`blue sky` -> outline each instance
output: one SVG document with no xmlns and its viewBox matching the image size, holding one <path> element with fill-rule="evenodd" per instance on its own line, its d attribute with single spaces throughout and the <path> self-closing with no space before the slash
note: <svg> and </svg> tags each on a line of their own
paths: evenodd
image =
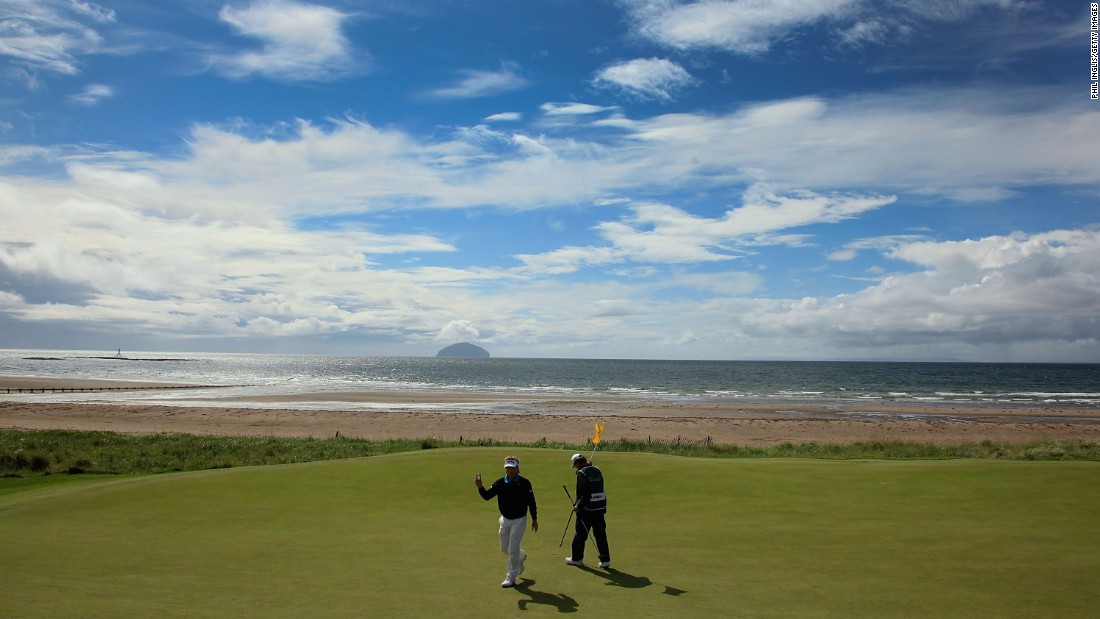
<svg viewBox="0 0 1100 619">
<path fill-rule="evenodd" d="M 1100 106 L 1089 98 L 1089 3 L 1004 0 L 819 0 L 625 0 L 300 2 L 0 0 L 0 347 L 21 348 L 277 352 L 426 356 L 457 340 L 480 344 L 496 356 L 704 359 L 959 359 L 981 361 L 1100 361 Z"/>
</svg>

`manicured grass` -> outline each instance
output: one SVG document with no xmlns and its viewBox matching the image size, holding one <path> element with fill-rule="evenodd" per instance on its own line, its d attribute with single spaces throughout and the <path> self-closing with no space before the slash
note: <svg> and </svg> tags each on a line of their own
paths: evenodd
<svg viewBox="0 0 1100 619">
<path fill-rule="evenodd" d="M 1091 617 L 1100 603 L 1100 543 L 1094 529 L 1100 506 L 1100 464 L 1089 462 L 1012 462 L 976 460 L 866 461 L 689 458 L 631 453 L 596 453 L 607 478 L 610 499 L 609 530 L 615 572 L 563 566 L 569 545 L 557 548 L 569 510 L 562 483 L 573 489 L 567 450 L 494 448 L 429 449 L 361 459 L 110 479 L 40 487 L 0 496 L 0 560 L 4 576 L 0 616 L 384 617 L 388 616 L 447 617 L 550 616 L 573 611 L 607 617 L 731 616 L 736 617 Z M 474 490 L 473 475 L 499 476 L 504 454 L 518 452 L 539 496 L 541 531 L 524 539 L 530 558 L 517 590 L 501 590 L 505 557 L 497 550 L 495 502 L 483 502 Z"/>
</svg>

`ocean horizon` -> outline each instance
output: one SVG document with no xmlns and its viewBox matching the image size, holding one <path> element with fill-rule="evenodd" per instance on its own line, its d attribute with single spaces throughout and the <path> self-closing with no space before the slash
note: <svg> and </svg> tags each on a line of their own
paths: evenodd
<svg viewBox="0 0 1100 619">
<path fill-rule="evenodd" d="M 115 352 L 78 350 L 0 349 L 0 376 L 72 379 L 100 379 L 214 386 L 209 388 L 33 394 L 34 401 L 138 402 L 152 404 L 193 405 L 196 399 L 331 392 L 385 391 L 494 393 L 522 397 L 535 395 L 669 400 L 680 399 L 713 399 L 777 403 L 902 403 L 910 406 L 952 404 L 972 406 L 1100 408 L 1100 363 L 1003 363 L 940 361 L 696 361 L 624 359 L 395 357 L 173 352 Z M 310 403 L 310 408 L 348 409 L 347 402 Z M 28 394 L 0 396 L 26 401 Z"/>
</svg>

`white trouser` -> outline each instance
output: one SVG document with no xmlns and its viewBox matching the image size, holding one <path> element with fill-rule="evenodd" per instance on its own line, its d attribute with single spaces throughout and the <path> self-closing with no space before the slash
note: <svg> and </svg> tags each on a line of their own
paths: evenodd
<svg viewBox="0 0 1100 619">
<path fill-rule="evenodd" d="M 525 532 L 527 516 L 516 519 L 508 519 L 502 516 L 499 520 L 499 536 L 501 552 L 508 555 L 507 568 L 507 576 L 514 580 L 518 575 L 522 567 L 523 561 L 520 546 Z"/>
</svg>

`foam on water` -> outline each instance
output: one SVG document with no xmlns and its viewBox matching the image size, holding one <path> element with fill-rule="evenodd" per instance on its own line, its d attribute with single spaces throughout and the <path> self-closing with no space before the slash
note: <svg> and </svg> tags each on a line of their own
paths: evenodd
<svg viewBox="0 0 1100 619">
<path fill-rule="evenodd" d="M 692 361 L 546 359 L 445 359 L 422 357 L 345 357 L 195 353 L 131 353 L 120 359 L 100 352 L 74 351 L 0 350 L 0 375 L 148 381 L 199 385 L 220 385 L 215 389 L 201 389 L 21 395 L 0 393 L 0 398 L 53 402 L 133 402 L 196 405 L 196 398 L 224 398 L 316 392 L 411 391 L 471 392 L 505 394 L 669 400 L 698 399 L 776 402 L 891 402 L 925 405 L 952 403 L 981 406 L 1061 406 L 1100 409 L 1100 364 L 1006 364 L 944 363 Z M 311 403 L 319 408 L 348 409 L 348 402 Z M 410 409 L 429 405 L 407 404 Z"/>
</svg>

